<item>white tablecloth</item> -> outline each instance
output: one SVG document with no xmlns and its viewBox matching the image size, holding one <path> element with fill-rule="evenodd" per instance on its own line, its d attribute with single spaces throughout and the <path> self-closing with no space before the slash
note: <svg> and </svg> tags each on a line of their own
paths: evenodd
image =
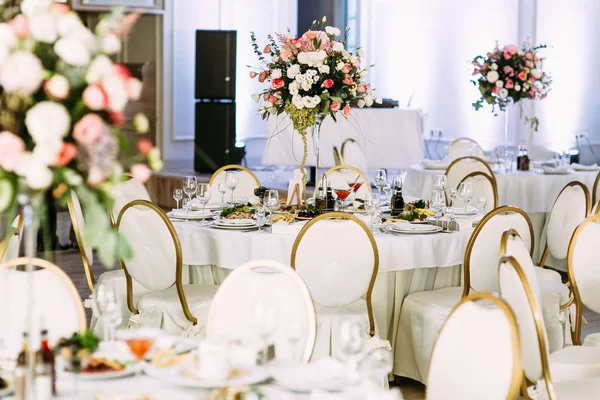
<svg viewBox="0 0 600 400">
<path fill-rule="evenodd" d="M 405 169 L 422 159 L 424 154 L 423 142 L 421 135 L 421 111 L 416 109 L 361 109 L 353 108 L 351 115 L 346 119 L 339 115 L 337 123 L 330 117 L 326 118 L 321 127 L 320 144 L 320 167 L 327 168 L 334 166 L 333 147 L 337 146 L 340 151 L 342 143 L 348 138 L 354 138 L 364 150 L 368 168 L 377 168 Z M 297 166 L 302 158 L 303 148 L 301 137 L 294 131 L 290 119 L 284 114 L 269 119 L 268 127 L 269 136 L 261 162 L 266 165 L 286 165 Z M 311 134 L 309 134 L 308 166 L 315 166 L 315 161 L 314 149 Z"/>
</svg>

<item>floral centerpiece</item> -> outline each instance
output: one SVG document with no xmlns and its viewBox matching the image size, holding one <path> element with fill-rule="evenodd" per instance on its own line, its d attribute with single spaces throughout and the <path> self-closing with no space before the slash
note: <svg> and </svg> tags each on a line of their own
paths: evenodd
<svg viewBox="0 0 600 400">
<path fill-rule="evenodd" d="M 539 50 L 547 47 L 545 45 L 531 46 L 525 43 L 520 49 L 515 45 L 506 45 L 501 50 L 497 43 L 495 48 L 484 56 L 480 55 L 476 56 L 472 62 L 474 69 L 472 75 L 476 77 L 471 81 L 479 90 L 482 97 L 472 104 L 474 110 L 479 110 L 486 103 L 492 105 L 492 113 L 498 108 L 502 111 L 506 111 L 508 105 L 517 103 L 522 99 L 528 99 L 533 100 L 546 98 L 552 81 L 550 77 L 543 69 L 543 58 L 537 55 Z M 535 117 L 525 116 L 525 121 L 537 131 L 540 121 Z"/>
<path fill-rule="evenodd" d="M 82 203 L 87 223 L 95 228 L 86 230 L 87 243 L 99 251 L 99 258 L 107 265 L 112 265 L 116 256 L 126 257 L 130 250 L 110 223 L 107 212 L 112 206 L 112 188 L 122 180 L 124 168 L 119 162 L 119 150 L 127 148 L 128 142 L 119 129 L 124 123 L 124 110 L 128 103 L 140 97 L 142 85 L 123 65 L 115 64 L 109 57 L 120 52 L 122 41 L 137 19 L 137 14 L 124 15 L 118 8 L 109 15 L 103 16 L 93 32 L 84 25 L 78 15 L 66 5 L 47 0 L 23 0 L 12 6 L 0 5 L 0 45 L 0 211 L 15 214 L 18 201 L 43 208 L 42 194 L 50 192 L 59 205 L 66 205 L 71 190 L 75 191 Z M 127 166 L 136 180 L 145 181 L 150 175 L 150 169 L 161 169 L 160 151 L 141 134 L 137 144 L 140 153 Z M 133 120 L 136 130 L 142 134 L 148 131 L 148 118 L 138 113 Z"/>
<path fill-rule="evenodd" d="M 355 104 L 359 107 L 369 107 L 376 101 L 382 101 L 373 97 L 373 91 L 370 85 L 364 81 L 368 67 L 360 69 L 362 52 L 360 48 L 353 51 L 347 51 L 344 40 L 337 39 L 341 34 L 340 29 L 329 26 L 323 26 L 326 21 L 324 16 L 319 24 L 314 20 L 311 29 L 299 37 L 294 37 L 289 31 L 284 34 L 276 34 L 276 39 L 270 35 L 268 44 L 261 51 L 254 33 L 251 34 L 252 45 L 262 65 L 250 72 L 250 77 L 269 84 L 265 90 L 252 96 L 255 102 L 263 102 L 257 110 L 263 119 L 286 112 L 291 120 L 296 131 L 302 136 L 304 150 L 300 168 L 302 172 L 304 189 L 306 184 L 306 173 L 304 169 L 307 157 L 307 128 L 319 126 L 325 116 L 330 115 L 335 122 L 339 112 L 346 118 L 351 114 L 351 104 Z"/>
</svg>

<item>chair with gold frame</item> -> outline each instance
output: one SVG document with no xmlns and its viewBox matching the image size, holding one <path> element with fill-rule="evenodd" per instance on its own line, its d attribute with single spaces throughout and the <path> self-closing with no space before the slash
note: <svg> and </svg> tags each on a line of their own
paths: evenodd
<svg viewBox="0 0 600 400">
<path fill-rule="evenodd" d="M 600 214 L 600 199 L 593 208 L 592 210 L 592 214 Z"/>
<path fill-rule="evenodd" d="M 566 260 L 568 249 L 572 234 L 576 229 L 579 224 L 589 216 L 590 208 L 590 196 L 589 191 L 586 185 L 578 181 L 572 181 L 563 188 L 557 197 L 550 213 L 546 229 L 546 242 L 543 253 L 540 260 L 539 266 L 544 267 L 549 254 L 559 260 Z"/>
<path fill-rule="evenodd" d="M 472 204 L 480 197 L 486 198 L 486 205 L 484 210 L 495 210 L 498 206 L 498 194 L 497 183 L 494 176 L 490 176 L 486 173 L 480 171 L 476 171 L 470 173 L 460 181 L 459 185 L 464 182 L 471 182 L 472 184 L 474 196 L 473 197 L 474 200 Z M 457 203 L 457 205 L 452 204 L 456 207 L 464 206 L 464 204 Z M 457 198 L 458 201 L 461 198 Z"/>
<path fill-rule="evenodd" d="M 22 346 L 22 333 L 28 330 L 25 324 L 26 307 L 31 307 L 32 314 L 31 319 L 33 327 L 29 332 L 32 343 L 39 343 L 39 333 L 42 328 L 48 330 L 50 341 L 54 344 L 60 337 L 70 337 L 74 332 L 86 330 L 86 318 L 81 299 L 74 284 L 62 269 L 49 261 L 36 258 L 31 259 L 31 263 L 36 270 L 30 273 L 25 271 L 23 267 L 28 264 L 29 258 L 22 257 L 0 263 L 0 317 L 3 322 L 0 331 L 0 339 L 4 339 L 4 345 L 16 355 Z M 33 304 L 30 299 L 30 293 L 33 297 Z"/>
<path fill-rule="evenodd" d="M 478 142 L 470 138 L 465 137 L 461 137 L 454 140 L 449 144 L 450 152 L 457 151 L 458 156 L 466 156 L 470 155 L 476 157 L 482 158 L 486 156 L 484 151 Z M 451 154 L 448 155 L 451 156 Z"/>
<path fill-rule="evenodd" d="M 368 169 L 365 153 L 360 145 L 356 140 L 352 138 L 348 138 L 342 143 L 341 150 L 341 159 L 343 160 L 343 164 L 352 166 L 366 173 Z"/>
<path fill-rule="evenodd" d="M 278 323 L 270 337 L 274 342 L 277 350 L 275 355 L 279 359 L 292 359 L 306 363 L 310 361 L 316 338 L 316 318 L 314 305 L 308 289 L 301 277 L 291 267 L 269 260 L 251 261 L 236 268 L 225 280 L 217 292 L 210 307 L 206 329 L 207 339 L 224 337 L 254 343 L 262 341 L 253 328 L 255 324 L 252 320 L 260 312 L 272 312 Z M 298 343 L 290 343 L 290 336 Z M 272 310 L 262 309 L 258 307 L 268 307 Z M 245 298 L 249 301 L 239 301 Z"/>
<path fill-rule="evenodd" d="M 328 183 L 334 190 L 337 189 L 349 188 L 348 183 L 357 182 L 362 182 L 361 186 L 356 193 L 356 197 L 359 198 L 364 199 L 366 193 L 371 192 L 371 188 L 369 180 L 361 170 L 349 165 L 338 165 L 329 169 L 321 176 L 317 185 L 316 186 L 314 196 L 318 196 L 318 188 L 322 185 L 324 176 L 326 178 Z"/>
<path fill-rule="evenodd" d="M 150 195 L 145 185 L 132 177 L 131 175 L 127 174 L 125 176 L 125 180 L 115 186 L 112 192 L 114 203 L 112 208 L 108 211 L 112 222 L 114 224 L 122 208 L 128 203 L 135 200 L 144 200 L 152 202 Z"/>
<path fill-rule="evenodd" d="M 210 303 L 216 292 L 218 286 L 210 285 L 184 285 L 182 279 L 183 270 L 181 246 L 173 224 L 159 207 L 145 200 L 136 200 L 125 205 L 118 216 L 116 227 L 132 249 L 133 257 L 122 262 L 127 284 L 127 306 L 133 315 L 130 319 L 130 326 L 140 325 L 161 328 L 172 334 L 179 334 L 186 330 L 188 335 L 198 335 L 204 326 Z M 149 291 L 136 302 L 134 300 L 133 285 L 135 281 Z"/>
<path fill-rule="evenodd" d="M 23 218 L 22 214 L 18 214 L 14 219 L 3 240 L 0 241 L 0 262 L 18 258 L 19 252 L 23 231 Z"/>
<path fill-rule="evenodd" d="M 470 174 L 478 171 L 486 174 L 495 181 L 495 175 L 486 161 L 478 157 L 470 156 L 458 158 L 451 162 L 447 168 L 445 173 L 447 181 L 447 188 L 458 188 L 459 183 Z"/>
<path fill-rule="evenodd" d="M 593 186 L 592 195 L 592 204 L 595 204 L 600 202 L 600 172 L 599 172 L 596 178 Z"/>
<path fill-rule="evenodd" d="M 363 321 L 368 327 L 368 332 L 372 337 L 377 333 L 372 304 L 372 294 L 378 270 L 379 260 L 379 253 L 373 236 L 364 223 L 355 217 L 345 213 L 334 212 L 318 216 L 305 225 L 298 235 L 292 248 L 291 265 L 307 284 L 315 304 L 319 328 L 315 347 L 314 358 L 340 355 L 339 331 L 336 327 L 343 318 L 356 318 Z"/>
<path fill-rule="evenodd" d="M 336 166 L 338 165 L 342 165 L 344 164 L 342 160 L 341 156 L 337 147 L 338 146 L 334 146 L 333 149 L 334 161 Z"/>
<path fill-rule="evenodd" d="M 211 203 L 220 202 L 218 198 L 219 193 L 218 188 L 219 184 L 225 185 L 226 173 L 232 171 L 237 172 L 238 184 L 233 192 L 235 200 L 239 198 L 247 198 L 252 204 L 256 204 L 260 202 L 260 199 L 254 195 L 254 189 L 262 185 L 256 175 L 249 169 L 241 165 L 231 164 L 220 168 L 212 175 L 209 181 L 211 188 L 211 192 L 212 198 Z M 225 198 L 226 201 L 230 199 L 231 192 L 228 188 Z"/>
<path fill-rule="evenodd" d="M 502 400 L 518 398 L 521 380 L 521 349 L 516 319 L 513 312 L 505 301 L 489 293 L 474 293 L 461 301 L 450 313 L 437 337 L 430 363 L 425 397 L 430 400 L 454 400 L 475 399 Z"/>
<path fill-rule="evenodd" d="M 533 271 L 533 262 L 522 265 L 514 256 L 503 256 L 500 260 L 499 277 L 501 296 L 510 306 L 515 314 L 518 322 L 521 347 L 523 356 L 522 361 L 523 368 L 522 393 L 526 398 L 563 399 L 596 399 L 600 390 L 600 349 L 592 347 L 570 346 L 553 353 L 548 352 L 548 339 L 544 324 L 543 315 L 540 311 L 538 298 L 539 288 L 536 281 L 536 275 Z M 506 238 L 514 237 L 511 232 L 507 232 Z"/>
</svg>

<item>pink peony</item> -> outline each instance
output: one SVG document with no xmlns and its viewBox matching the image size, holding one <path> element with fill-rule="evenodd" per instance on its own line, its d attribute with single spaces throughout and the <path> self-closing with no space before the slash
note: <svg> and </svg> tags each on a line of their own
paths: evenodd
<svg viewBox="0 0 600 400">
<path fill-rule="evenodd" d="M 82 144 L 91 144 L 95 142 L 99 139 L 103 132 L 105 128 L 104 122 L 101 117 L 96 114 L 86 114 L 80 121 L 76 123 L 73 129 L 73 138 L 78 142 Z"/>
<path fill-rule="evenodd" d="M 328 79 L 323 82 L 322 86 L 327 89 L 331 88 L 334 84 L 334 81 L 332 79 Z"/>
<path fill-rule="evenodd" d="M 280 56 L 282 60 L 286 62 L 289 61 L 290 58 L 292 54 L 290 50 L 286 49 L 282 49 L 280 53 Z"/>
<path fill-rule="evenodd" d="M 330 106 L 331 111 L 339 111 L 341 107 L 341 103 L 336 102 L 332 102 Z"/>
<path fill-rule="evenodd" d="M 151 174 L 151 170 L 146 165 L 139 163 L 132 165 L 130 173 L 137 180 L 142 183 L 144 183 L 150 178 Z"/>
<path fill-rule="evenodd" d="M 25 144 L 21 138 L 8 131 L 0 132 L 0 167 L 9 172 L 14 171 L 20 162 L 25 149 Z"/>
<path fill-rule="evenodd" d="M 152 142 L 148 139 L 144 138 L 145 139 L 140 139 L 137 143 L 137 147 L 141 154 L 145 156 L 152 150 L 153 146 Z"/>
<path fill-rule="evenodd" d="M 71 143 L 64 143 L 61 149 L 57 155 L 57 158 L 53 165 L 53 166 L 58 167 L 66 166 L 75 157 L 77 153 L 77 149 L 75 145 Z"/>
<path fill-rule="evenodd" d="M 302 43 L 301 47 L 303 51 L 311 51 L 326 50 L 330 48 L 330 39 L 326 32 L 322 31 L 308 31 L 301 37 Z M 320 46 L 316 49 L 314 41 L 320 42 Z"/>
<path fill-rule="evenodd" d="M 503 51 L 505 59 L 510 59 L 513 55 L 517 53 L 518 51 L 517 47 L 514 45 L 506 45 L 505 47 L 504 45 Z"/>
<path fill-rule="evenodd" d="M 273 89 L 279 89 L 283 87 L 284 85 L 284 80 L 281 78 L 275 78 L 277 79 L 273 79 L 272 84 Z"/>
<path fill-rule="evenodd" d="M 13 32 L 16 36 L 20 38 L 24 38 L 30 35 L 30 31 L 28 18 L 23 15 L 18 15 L 10 21 L 8 23 Z"/>
<path fill-rule="evenodd" d="M 344 106 L 343 112 L 344 116 L 348 116 L 351 112 L 351 108 L 349 103 L 346 103 L 345 108 Z"/>
<path fill-rule="evenodd" d="M 514 87 L 514 83 L 513 80 L 507 78 L 505 82 L 504 88 L 505 87 L 506 89 L 510 89 Z"/>
</svg>

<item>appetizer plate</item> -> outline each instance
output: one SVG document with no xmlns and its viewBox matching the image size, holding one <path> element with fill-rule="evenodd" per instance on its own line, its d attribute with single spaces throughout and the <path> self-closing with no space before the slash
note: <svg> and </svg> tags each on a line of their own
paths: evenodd
<svg viewBox="0 0 600 400">
<path fill-rule="evenodd" d="M 442 231 L 443 229 L 442 227 L 431 225 L 420 225 L 407 224 L 403 225 L 394 225 L 388 229 L 394 233 L 413 234 L 427 234 L 436 233 Z"/>
<path fill-rule="evenodd" d="M 186 216 L 186 212 L 182 210 L 173 210 L 169 212 L 168 211 L 167 216 L 171 218 L 186 220 L 184 219 L 195 220 L 200 220 L 205 219 L 212 218 L 212 214 L 209 210 L 205 210 L 205 212 L 200 211 L 196 211 L 190 210 Z"/>
<path fill-rule="evenodd" d="M 151 364 L 146 364 L 143 370 L 146 374 L 161 381 L 179 386 L 194 388 L 203 388 L 207 389 L 225 387 L 231 387 L 253 385 L 265 381 L 270 377 L 267 371 L 262 368 L 255 368 L 249 371 L 244 375 L 236 378 L 216 380 L 206 380 L 196 376 L 189 366 L 181 365 L 176 365 L 172 367 L 162 368 L 158 368 Z"/>
<path fill-rule="evenodd" d="M 82 372 L 77 375 L 77 379 L 91 381 L 98 380 L 102 380 L 117 379 L 131 376 L 135 374 L 143 369 L 143 363 L 133 363 L 125 364 L 125 369 L 118 371 L 92 372 Z M 65 371 L 59 374 L 58 376 L 73 377 L 72 373 Z"/>
<path fill-rule="evenodd" d="M 229 226 L 227 227 L 236 226 L 246 226 L 244 227 L 256 225 L 256 222 L 252 219 L 221 219 L 215 222 L 216 225 L 223 226 Z"/>
</svg>

